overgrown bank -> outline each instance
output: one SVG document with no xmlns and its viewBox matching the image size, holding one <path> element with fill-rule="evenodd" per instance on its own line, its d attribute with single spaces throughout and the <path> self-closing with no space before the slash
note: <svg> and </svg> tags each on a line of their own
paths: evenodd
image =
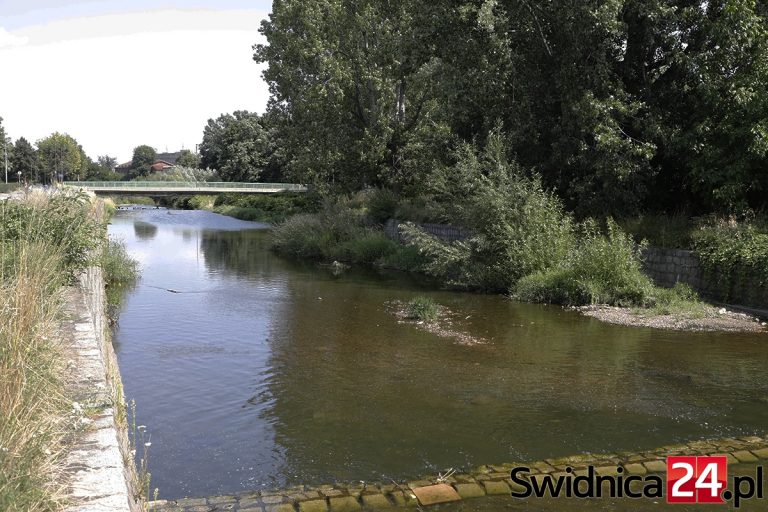
<svg viewBox="0 0 768 512">
<path fill-rule="evenodd" d="M 89 265 L 98 262 L 106 237 L 106 211 L 101 203 L 84 194 L 30 194 L 22 201 L 0 202 L 0 285 L 2 289 L 0 323 L 0 511 L 55 510 L 62 496 L 58 474 L 65 439 L 77 426 L 72 404 L 66 397 L 62 376 L 64 362 L 58 342 L 58 331 L 62 317 L 63 293 L 66 286 L 73 283 L 75 275 Z"/>
<path fill-rule="evenodd" d="M 456 165 L 430 179 L 430 194 L 417 199 L 402 198 L 390 191 L 374 190 L 351 197 L 326 201 L 319 213 L 298 215 L 279 225 L 274 232 L 274 247 L 279 253 L 299 258 L 389 267 L 425 273 L 452 287 L 506 293 L 521 300 L 575 306 L 602 304 L 632 308 L 646 315 L 677 315 L 702 317 L 715 314 L 715 310 L 702 304 L 695 292 L 683 284 L 670 289 L 657 287 L 642 270 L 642 247 L 611 218 L 578 220 L 565 210 L 559 198 L 544 188 L 536 176 L 527 175 L 507 159 L 502 138 L 495 133 L 483 150 L 469 144 L 460 147 Z M 380 226 L 389 218 L 412 220 L 450 221 L 468 229 L 473 234 L 465 239 L 448 242 L 430 235 L 413 223 L 403 223 L 400 228 L 406 245 L 399 245 L 385 236 Z"/>
</svg>

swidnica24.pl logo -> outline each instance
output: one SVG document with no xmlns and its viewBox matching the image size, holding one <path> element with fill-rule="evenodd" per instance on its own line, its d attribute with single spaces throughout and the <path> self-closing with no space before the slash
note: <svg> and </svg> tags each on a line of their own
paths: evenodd
<svg viewBox="0 0 768 512">
<path fill-rule="evenodd" d="M 591 465 L 577 475 L 570 466 L 560 476 L 546 475 L 531 475 L 529 467 L 516 467 L 511 472 L 511 479 L 515 486 L 511 496 L 523 499 L 532 497 L 597 498 L 605 497 L 639 499 L 664 499 L 671 504 L 723 504 L 733 501 L 733 508 L 739 508 L 744 500 L 755 498 L 763 500 L 763 467 L 758 466 L 754 475 L 733 476 L 733 490 L 728 489 L 727 457 L 723 456 L 682 456 L 667 458 L 667 477 L 666 486 L 660 475 L 625 475 L 622 467 L 616 467 L 616 475 L 599 475 Z"/>
</svg>

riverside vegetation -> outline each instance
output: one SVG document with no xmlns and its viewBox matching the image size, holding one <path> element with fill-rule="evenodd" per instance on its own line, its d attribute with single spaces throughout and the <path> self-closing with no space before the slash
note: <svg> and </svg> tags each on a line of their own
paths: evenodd
<svg viewBox="0 0 768 512">
<path fill-rule="evenodd" d="M 452 287 L 508 293 L 524 301 L 553 303 L 572 306 L 602 304 L 680 312 L 696 309 L 699 303 L 695 293 L 682 285 L 669 290 L 656 287 L 642 271 L 641 248 L 613 219 L 578 221 L 566 211 L 559 197 L 545 189 L 538 178 L 527 176 L 515 163 L 508 160 L 502 134 L 496 131 L 483 149 L 471 144 L 462 145 L 456 155 L 456 164 L 447 170 L 436 171 L 429 181 L 430 194 L 421 198 L 419 208 L 414 207 L 415 200 L 400 200 L 392 191 L 376 190 L 350 198 L 326 201 L 319 213 L 297 215 L 276 227 L 274 232 L 273 247 L 282 254 L 316 260 L 334 260 L 423 272 Z M 429 235 L 412 222 L 401 225 L 407 243 L 403 247 L 387 238 L 380 227 L 387 218 L 409 219 L 450 221 L 471 229 L 474 235 L 465 240 L 446 242 Z"/>
<path fill-rule="evenodd" d="M 115 283 L 135 278 L 135 265 L 110 249 L 101 252 L 105 244 L 107 212 L 102 203 L 84 194 L 57 193 L 53 195 L 33 193 L 21 201 L 7 201 L 0 204 L 0 301 L 0 462 L 0 511 L 55 510 L 61 497 L 57 479 L 65 438 L 74 428 L 71 403 L 66 398 L 61 377 L 64 363 L 57 341 L 57 333 L 61 319 L 64 287 L 73 283 L 76 274 L 88 265 L 103 263 L 108 282 Z"/>
</svg>

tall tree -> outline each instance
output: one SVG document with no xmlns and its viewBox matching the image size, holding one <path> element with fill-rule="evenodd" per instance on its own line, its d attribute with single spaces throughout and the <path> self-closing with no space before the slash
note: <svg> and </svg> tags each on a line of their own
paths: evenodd
<svg viewBox="0 0 768 512">
<path fill-rule="evenodd" d="M 203 139 L 200 148 L 202 166 L 217 170 L 224 181 L 245 182 L 259 181 L 264 171 L 269 165 L 274 151 L 273 142 L 268 131 L 263 125 L 263 119 L 259 114 L 236 110 L 233 114 L 223 114 L 216 119 L 209 119 L 204 131 Z"/>
<path fill-rule="evenodd" d="M 196 154 L 189 150 L 185 149 L 181 150 L 180 154 L 176 162 L 177 165 L 185 167 L 194 168 L 199 168 L 200 164 L 200 157 Z"/>
<path fill-rule="evenodd" d="M 90 162 L 89 165 L 86 180 L 91 181 L 116 181 L 120 179 L 120 175 L 114 171 L 117 164 L 116 158 L 107 155 L 97 156 L 97 162 Z"/>
<path fill-rule="evenodd" d="M 270 20 L 262 22 L 261 30 L 270 44 L 255 46 L 255 60 L 270 64 L 264 74 L 272 93 L 270 108 L 284 122 L 281 131 L 294 179 L 301 181 L 329 182 L 348 188 L 394 182 L 403 172 L 403 153 L 411 138 L 426 123 L 432 108 L 429 92 L 434 80 L 428 45 L 424 45 L 424 35 L 415 22 L 413 12 L 418 3 L 407 0 L 381 1 L 371 0 L 282 0 L 274 2 Z"/>
<path fill-rule="evenodd" d="M 3 126 L 3 118 L 0 116 L 0 171 L 3 175 L 3 179 L 5 178 L 6 166 L 6 162 L 10 168 L 14 148 L 10 137 L 6 133 L 5 129 Z"/>
<path fill-rule="evenodd" d="M 136 176 L 148 176 L 151 172 L 151 166 L 154 164 L 157 157 L 157 153 L 155 149 L 147 145 L 141 145 L 134 148 L 131 167 L 132 169 L 132 174 Z"/>
<path fill-rule="evenodd" d="M 44 181 L 51 182 L 58 180 L 82 180 L 87 172 L 88 159 L 83 150 L 76 140 L 67 134 L 55 132 L 49 136 L 37 142 L 38 150 L 40 157 L 41 169 L 44 176 Z"/>
<path fill-rule="evenodd" d="M 33 146 L 23 136 L 16 141 L 14 149 L 12 163 L 14 178 L 20 179 L 25 183 L 30 183 L 36 181 L 39 173 L 39 164 L 38 157 Z"/>
</svg>

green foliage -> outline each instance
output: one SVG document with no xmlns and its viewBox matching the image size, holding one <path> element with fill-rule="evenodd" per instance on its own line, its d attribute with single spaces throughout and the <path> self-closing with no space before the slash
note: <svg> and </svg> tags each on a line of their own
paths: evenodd
<svg viewBox="0 0 768 512">
<path fill-rule="evenodd" d="M 76 272 L 85 268 L 91 261 L 93 252 L 102 242 L 105 228 L 101 221 L 91 212 L 92 206 L 89 197 L 82 193 L 66 193 L 62 192 L 42 200 L 39 205 L 7 201 L 0 205 L 3 221 L 0 227 L 0 240 L 9 242 L 25 240 L 31 243 L 46 243 L 59 248 L 62 255 L 62 270 L 72 275 Z"/>
<path fill-rule="evenodd" d="M 88 168 L 87 174 L 85 178 L 86 181 L 120 181 L 121 175 L 114 170 L 117 164 L 117 160 L 114 158 L 107 155 L 103 155 L 98 157 L 96 162 L 90 162 Z"/>
<path fill-rule="evenodd" d="M 652 282 L 642 271 L 641 248 L 611 220 L 608 220 L 607 233 L 601 234 L 594 222 L 588 222 L 581 226 L 578 244 L 567 258 L 555 267 L 528 275 L 519 280 L 514 288 L 515 295 L 523 301 L 553 303 L 568 305 L 605 304 L 624 306 L 649 304 L 656 290 Z"/>
<path fill-rule="evenodd" d="M 367 265 L 381 264 L 398 250 L 396 243 L 390 240 L 381 232 L 367 225 L 363 209 L 352 209 L 347 203 L 327 203 L 318 214 L 302 214 L 291 217 L 273 230 L 272 246 L 279 253 L 294 257 L 327 262 L 339 261 Z"/>
<path fill-rule="evenodd" d="M 279 133 L 279 147 L 292 180 L 351 191 L 379 185 L 412 196 L 421 195 L 433 170 L 453 165 L 451 153 L 457 142 L 477 141 L 480 145 L 500 122 L 517 161 L 524 170 L 536 169 L 546 190 L 554 190 L 576 216 L 631 216 L 645 209 L 664 210 L 684 207 L 696 213 L 714 210 L 736 211 L 766 206 L 768 183 L 768 100 L 763 92 L 768 79 L 768 10 L 757 0 L 716 0 L 705 2 L 647 0 L 518 2 L 490 0 L 389 1 L 285 0 L 275 3 L 269 19 L 260 28 L 268 43 L 256 46 L 255 60 L 269 64 L 265 74 L 272 96 L 268 110 Z"/>
<path fill-rule="evenodd" d="M 639 243 L 645 240 L 651 246 L 670 248 L 687 249 L 692 248 L 692 233 L 696 227 L 696 221 L 685 214 L 664 215 L 646 214 L 618 221 L 621 227 L 632 236 Z"/>
<path fill-rule="evenodd" d="M 375 189 L 370 191 L 367 198 L 368 216 L 373 223 L 378 224 L 383 224 L 389 219 L 394 218 L 399 203 L 397 195 L 389 189 Z"/>
<path fill-rule="evenodd" d="M 202 169 L 189 167 L 185 167 L 181 165 L 177 165 L 167 171 L 137 177 L 132 181 L 173 181 L 196 182 L 214 182 L 221 181 L 221 177 L 215 170 L 209 169 Z"/>
<path fill-rule="evenodd" d="M 417 297 L 407 302 L 405 309 L 406 318 L 414 320 L 432 322 L 436 320 L 439 316 L 441 308 L 433 299 L 426 297 Z"/>
<path fill-rule="evenodd" d="M 214 205 L 214 212 L 235 217 L 244 220 L 278 223 L 293 215 L 315 212 L 321 208 L 319 196 L 309 193 L 288 193 L 274 194 L 253 194 L 249 195 L 237 194 L 224 194 L 217 196 Z"/>
<path fill-rule="evenodd" d="M 717 222 L 695 231 L 693 235 L 693 246 L 705 271 L 712 275 L 720 275 L 723 280 L 720 284 L 724 285 L 729 288 L 733 283 L 748 282 L 751 287 L 763 287 L 768 286 L 768 230 L 760 229 L 757 225 L 747 222 L 739 223 L 734 220 Z"/>
<path fill-rule="evenodd" d="M 428 273 L 450 282 L 471 287 L 506 291 L 522 276 L 548 269 L 563 260 L 574 245 L 573 223 L 557 197 L 544 190 L 539 179 L 526 177 L 516 165 L 508 161 L 503 136 L 498 132 L 493 132 L 483 150 L 467 143 L 459 149 L 456 165 L 437 171 L 431 181 L 436 197 L 453 210 L 451 217 L 460 224 L 473 230 L 476 234 L 468 240 L 448 243 L 434 239 L 412 226 L 406 228 L 408 243 L 419 248 L 429 258 Z"/>
<path fill-rule="evenodd" d="M 138 261 L 134 259 L 128 254 L 122 241 L 113 239 L 109 239 L 107 243 L 103 246 L 100 262 L 103 272 L 106 288 L 107 303 L 110 308 L 115 308 L 121 303 L 124 290 L 134 284 L 139 275 L 139 266 Z M 110 312 L 110 318 L 115 313 Z"/>
<path fill-rule="evenodd" d="M 31 183 L 37 180 L 40 167 L 38 156 L 33 147 L 25 138 L 21 137 L 16 141 L 10 165 L 13 173 L 9 177 L 9 181 L 16 177 L 17 181 L 19 177 L 17 173 L 21 173 L 21 181 L 25 183 Z"/>
<path fill-rule="evenodd" d="M 73 181 L 82 180 L 87 173 L 89 161 L 82 148 L 75 139 L 68 135 L 56 132 L 37 142 L 41 173 L 41 181 L 50 183 L 61 179 Z"/>
<path fill-rule="evenodd" d="M 209 119 L 200 145 L 201 165 L 217 170 L 223 181 L 244 182 L 256 182 L 268 177 L 267 181 L 276 181 L 277 154 L 275 155 L 274 137 L 266 125 L 266 119 L 258 114 L 245 111 L 236 111 L 232 114 L 223 114 L 216 119 Z"/>
<path fill-rule="evenodd" d="M 179 156 L 176 161 L 176 165 L 178 166 L 196 169 L 200 167 L 201 160 L 199 155 L 191 152 L 190 150 L 185 149 L 181 151 Z"/>
<path fill-rule="evenodd" d="M 149 176 L 151 173 L 151 167 L 154 163 L 157 157 L 157 153 L 155 149 L 147 145 L 141 145 L 134 148 L 131 164 L 131 173 L 137 176 Z"/>
</svg>

